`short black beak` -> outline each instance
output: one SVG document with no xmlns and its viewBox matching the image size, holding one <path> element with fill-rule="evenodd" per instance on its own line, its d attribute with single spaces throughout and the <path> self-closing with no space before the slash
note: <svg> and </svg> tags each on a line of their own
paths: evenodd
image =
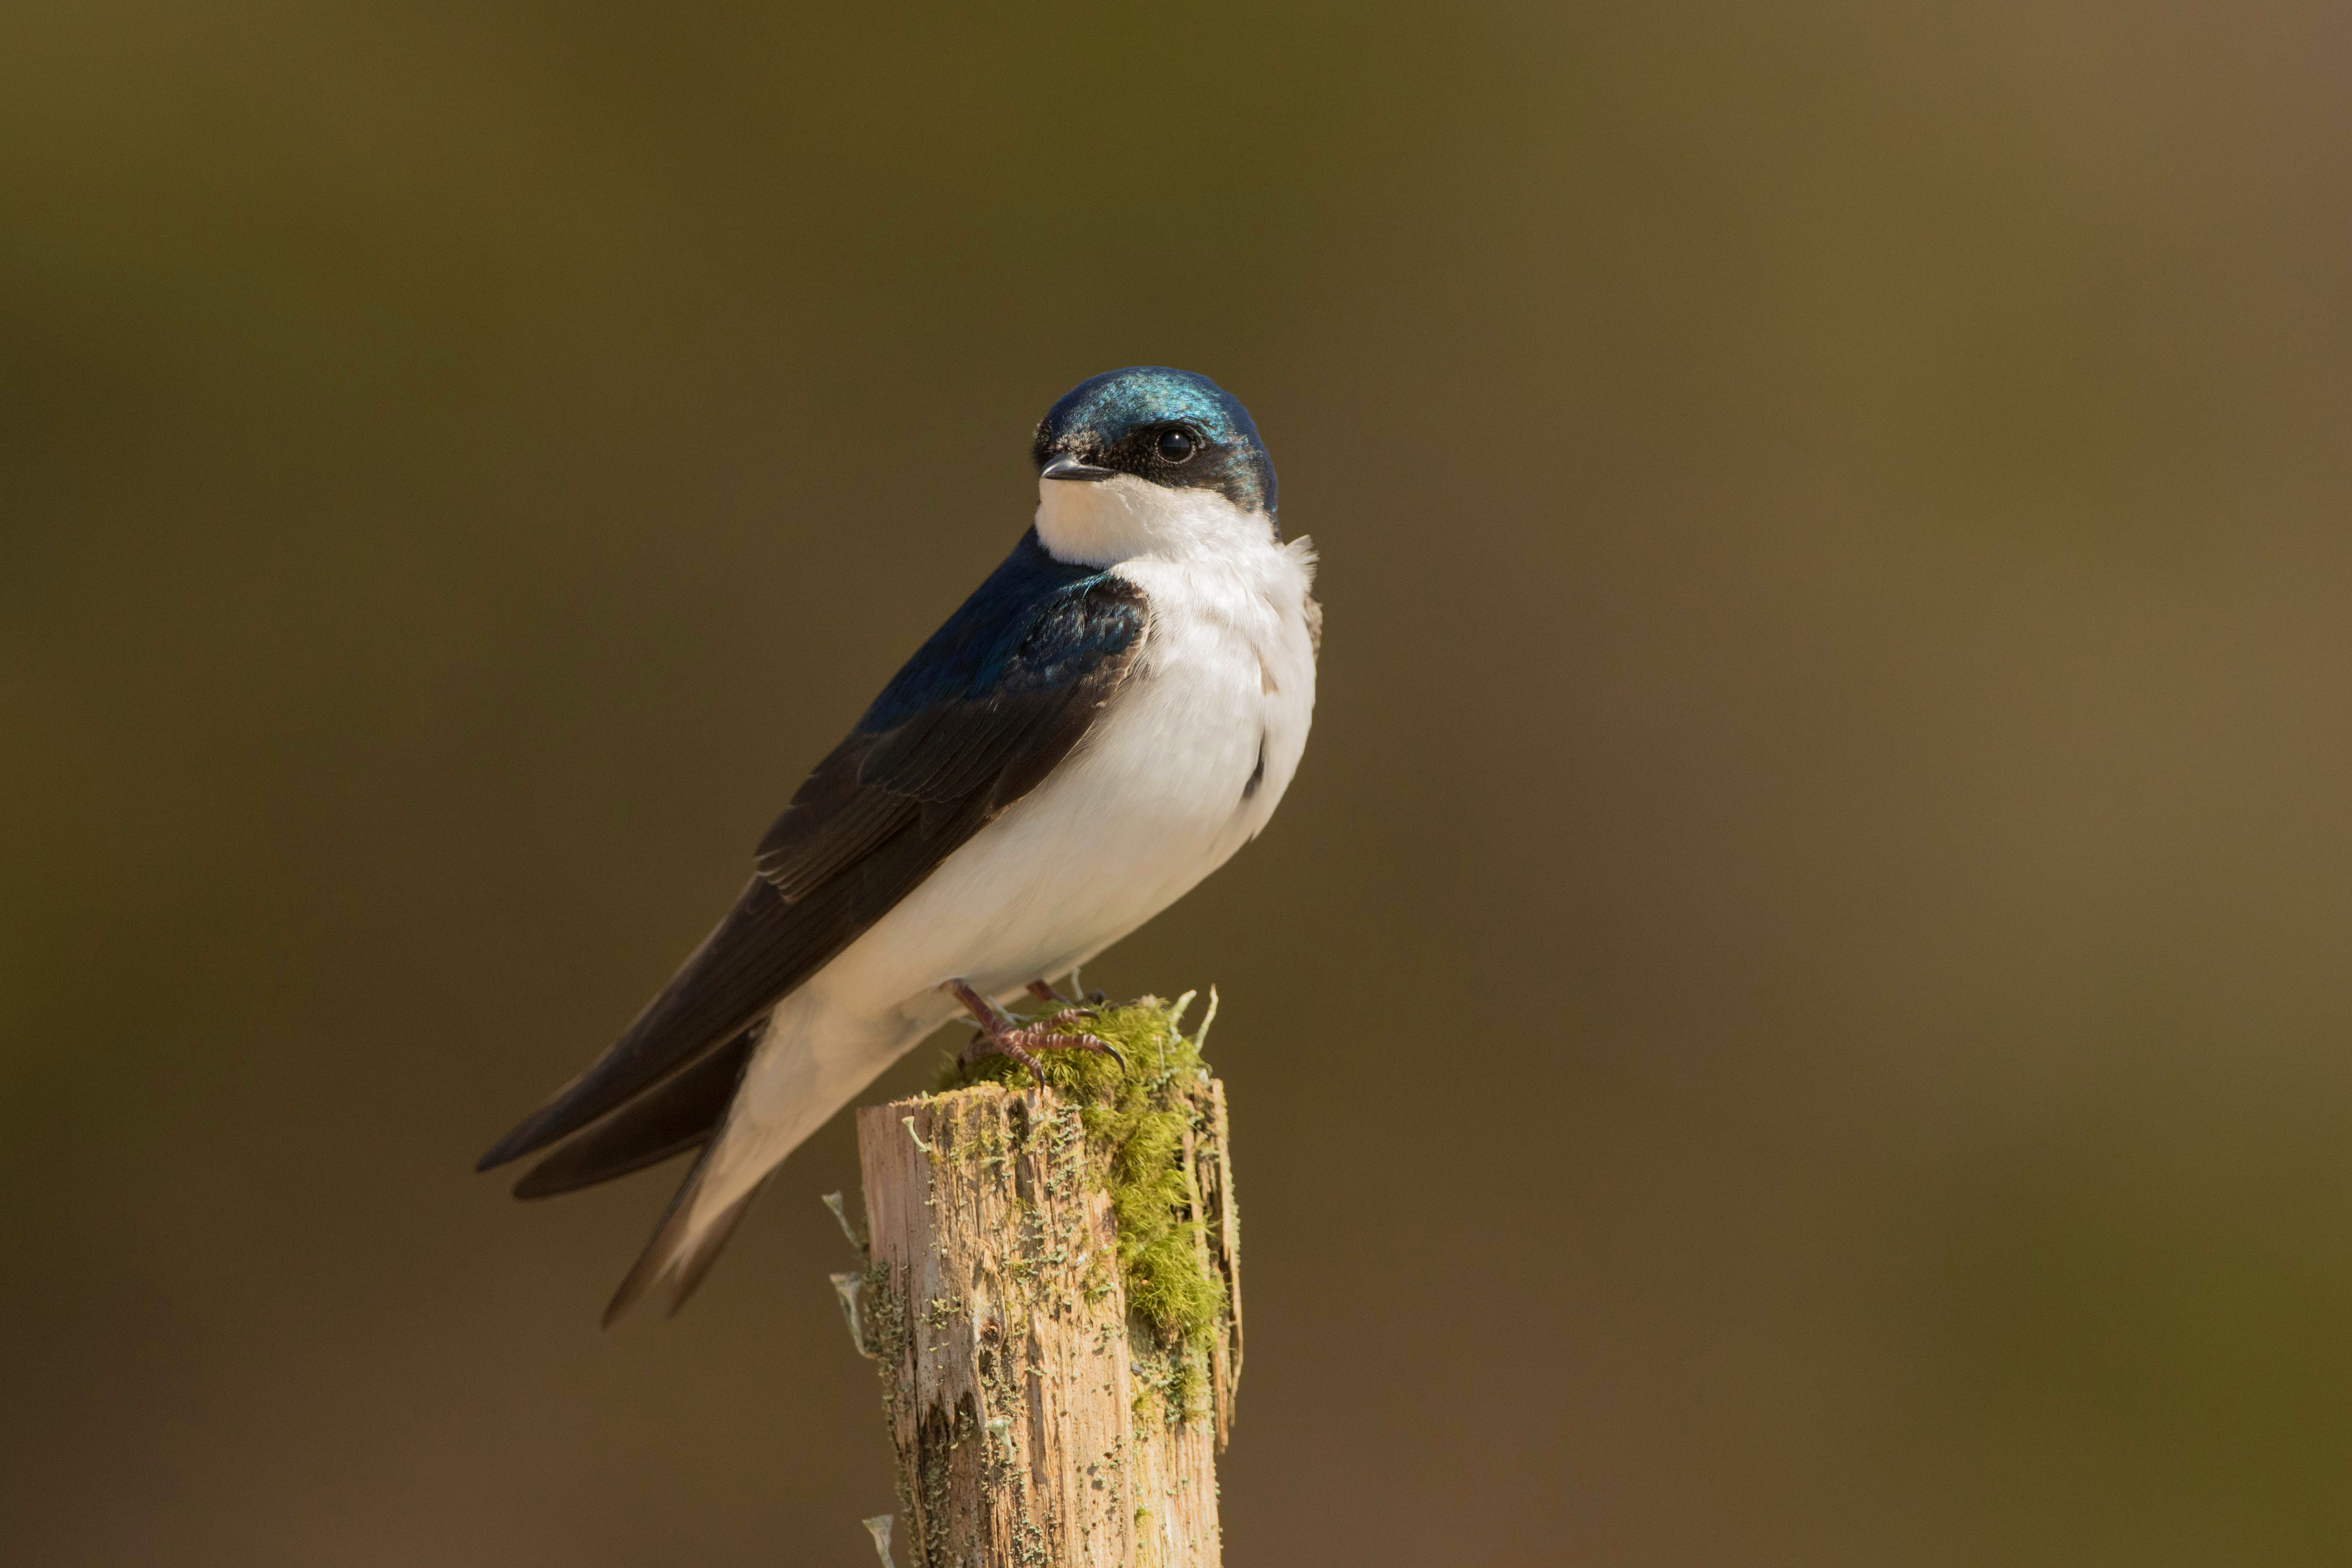
<svg viewBox="0 0 2352 1568">
<path fill-rule="evenodd" d="M 1040 469 L 1040 477 L 1046 479 L 1072 481 L 1101 481 L 1115 477 L 1117 470 L 1087 464 L 1071 456 L 1066 454 L 1055 456 Z"/>
</svg>

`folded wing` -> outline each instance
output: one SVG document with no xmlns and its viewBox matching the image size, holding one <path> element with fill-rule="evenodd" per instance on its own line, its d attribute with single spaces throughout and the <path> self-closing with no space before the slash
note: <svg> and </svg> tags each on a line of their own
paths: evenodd
<svg viewBox="0 0 2352 1568">
<path fill-rule="evenodd" d="M 1135 665 L 1149 619 L 1142 592 L 1127 579 L 1053 560 L 1032 532 L 897 675 L 853 731 L 810 775 L 759 846 L 754 875 L 732 910 L 603 1057 L 493 1147 L 477 1167 L 485 1170 L 544 1148 L 618 1110 L 612 1120 L 524 1180 L 533 1193 L 560 1191 L 617 1174 L 707 1141 L 723 1112 L 742 1061 L 708 1065 L 689 1079 L 681 1071 L 722 1047 L 748 1060 L 743 1037 L 776 1002 L 854 942 L 982 826 L 1036 786 L 1077 746 Z M 643 1095 L 643 1111 L 619 1110 Z"/>
</svg>

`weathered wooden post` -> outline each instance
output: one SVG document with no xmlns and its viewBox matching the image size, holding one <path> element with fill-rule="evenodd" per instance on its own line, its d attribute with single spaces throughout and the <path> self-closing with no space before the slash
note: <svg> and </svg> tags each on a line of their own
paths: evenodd
<svg viewBox="0 0 2352 1568">
<path fill-rule="evenodd" d="M 1062 1051 L 1046 1058 L 1047 1089 L 1013 1063 L 981 1063 L 970 1086 L 860 1110 L 857 1121 L 870 1259 L 863 1275 L 836 1276 L 860 1350 L 877 1359 L 898 1468 L 898 1548 L 914 1568 L 1213 1568 L 1221 1562 L 1214 1457 L 1230 1433 L 1242 1350 L 1238 1237 L 1223 1085 L 1200 1063 L 1200 1039 L 1179 1031 L 1187 997 L 1171 1006 L 1149 997 L 1076 1025 L 1114 1043 L 1126 1061 Z"/>
</svg>

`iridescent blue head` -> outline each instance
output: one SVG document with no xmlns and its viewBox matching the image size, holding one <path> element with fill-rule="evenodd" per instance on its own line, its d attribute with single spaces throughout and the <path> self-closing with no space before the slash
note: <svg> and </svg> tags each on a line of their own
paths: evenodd
<svg viewBox="0 0 2352 1568">
<path fill-rule="evenodd" d="M 1245 407 L 1207 377 L 1166 367 L 1138 366 L 1098 374 L 1081 383 L 1059 399 L 1037 427 L 1033 454 L 1042 479 L 1076 482 L 1098 481 L 1124 473 L 1166 488 L 1217 490 L 1243 510 L 1276 514 L 1277 480 L 1272 461 Z"/>
</svg>

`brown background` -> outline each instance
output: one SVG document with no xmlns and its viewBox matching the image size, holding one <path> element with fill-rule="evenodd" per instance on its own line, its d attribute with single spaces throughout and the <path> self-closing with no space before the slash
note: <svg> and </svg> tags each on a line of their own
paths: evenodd
<svg viewBox="0 0 2352 1568">
<path fill-rule="evenodd" d="M 772 812 L 901 658 L 1008 547 L 1034 503 L 1027 428 L 1070 382 L 1134 361 L 1206 370 L 1251 404 L 1282 467 L 1286 523 L 1327 551 L 1323 702 L 1305 769 L 1268 837 L 1095 972 L 1115 992 L 1220 984 L 1250 1246 L 1251 1363 L 1223 1495 L 1235 1564 L 2337 1563 L 2352 1552 L 2352 1080 L 2346 956 L 2352 928 L 2351 26 L 2327 5 L 1080 8 L 38 0 L 0 23 L 0 1562 L 37 1565 L 869 1563 L 858 1518 L 891 1506 L 877 1399 L 824 1281 L 845 1257 L 815 1194 L 855 1181 L 845 1121 L 795 1156 L 690 1310 L 598 1333 L 595 1314 L 665 1198 L 666 1176 L 523 1209 L 471 1158 L 610 1037 L 729 899 Z"/>
</svg>

